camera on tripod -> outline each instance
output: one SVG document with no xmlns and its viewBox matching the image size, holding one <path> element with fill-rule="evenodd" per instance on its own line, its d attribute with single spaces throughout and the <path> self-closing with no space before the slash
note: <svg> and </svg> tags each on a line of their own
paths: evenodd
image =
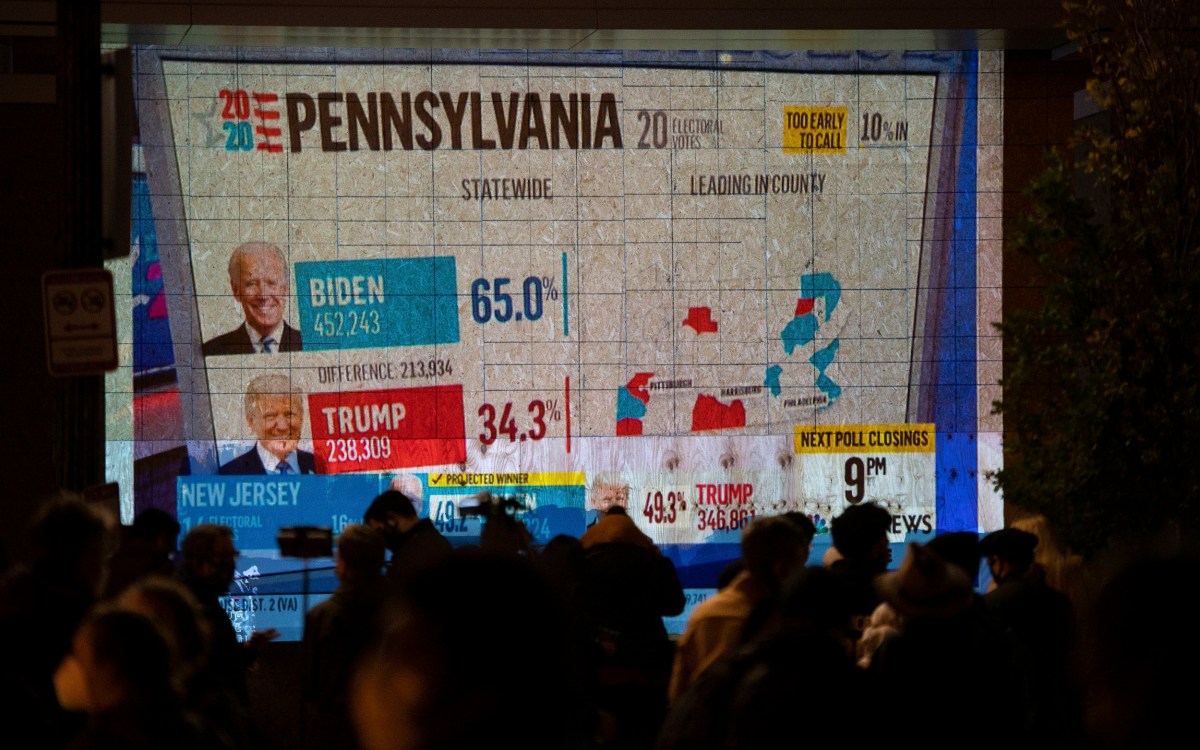
<svg viewBox="0 0 1200 750">
<path fill-rule="evenodd" d="M 281 556 L 289 558 L 310 559 L 316 558 L 333 557 L 333 538 L 332 529 L 327 527 L 305 526 L 280 527 L 277 537 L 277 542 Z"/>
<path fill-rule="evenodd" d="M 511 512 L 516 512 L 526 510 L 525 504 L 517 496 L 498 496 L 485 491 L 463 500 L 459 504 L 458 510 L 461 517 L 480 517 L 484 519 L 507 515 Z"/>
</svg>

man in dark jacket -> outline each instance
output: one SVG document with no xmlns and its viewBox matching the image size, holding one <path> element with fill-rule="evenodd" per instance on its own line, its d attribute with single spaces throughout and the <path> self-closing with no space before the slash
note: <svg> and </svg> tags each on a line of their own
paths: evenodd
<svg viewBox="0 0 1200 750">
<path fill-rule="evenodd" d="M 667 689 L 674 652 L 662 618 L 680 614 L 687 602 L 673 562 L 638 528 L 622 506 L 614 505 L 582 535 L 581 544 L 584 550 L 583 595 L 589 615 L 596 628 L 596 694 L 599 707 L 614 721 L 614 736 L 601 743 L 601 747 L 637 749 L 651 747 L 667 710 Z"/>
<path fill-rule="evenodd" d="M 354 750 L 360 746 L 354 734 L 346 699 L 353 669 L 365 644 L 369 642 L 372 626 L 381 595 L 385 546 L 382 534 L 362 524 L 352 524 L 345 527 L 337 539 L 335 571 L 339 584 L 329 599 L 317 605 L 306 615 L 303 642 L 307 671 L 305 685 L 306 709 L 305 747 L 315 750 L 337 747 Z"/>
<path fill-rule="evenodd" d="M 229 595 L 236 573 L 237 560 L 240 553 L 234 548 L 232 528 L 221 524 L 203 523 L 190 529 L 181 542 L 181 563 L 179 579 L 197 599 L 211 639 L 209 663 L 214 679 L 244 705 L 248 706 L 249 694 L 246 683 L 246 672 L 267 642 L 279 637 L 280 633 L 273 628 L 253 632 L 247 642 L 240 642 L 229 616 L 220 601 L 221 597 Z"/>
<path fill-rule="evenodd" d="M 1039 540 L 1035 534 L 1009 527 L 987 534 L 980 542 L 980 552 L 988 564 L 995 587 L 982 597 L 988 611 L 1019 644 L 1018 654 L 1024 664 L 1033 712 L 1032 722 L 1033 736 L 1043 747 L 1061 747 L 1080 744 L 1082 737 L 1082 709 L 1081 698 L 1071 674 L 1071 663 L 1076 641 L 1075 613 L 1069 597 L 1046 584 L 1044 571 L 1034 561 L 1034 552 Z"/>
<path fill-rule="evenodd" d="M 860 631 L 881 600 L 875 589 L 875 579 L 886 571 L 891 561 L 891 551 L 888 535 L 892 520 L 890 512 L 873 501 L 850 506 L 832 520 L 830 527 L 833 544 L 842 557 L 830 564 L 829 569 L 846 580 L 849 589 L 856 629 Z"/>
<path fill-rule="evenodd" d="M 422 518 L 417 514 L 413 500 L 400 491 L 390 489 L 376 496 L 364 514 L 364 522 L 384 535 L 386 544 L 391 553 L 387 576 L 389 581 L 395 582 L 409 578 L 416 571 L 442 560 L 450 554 L 452 546 L 428 518 Z"/>
</svg>

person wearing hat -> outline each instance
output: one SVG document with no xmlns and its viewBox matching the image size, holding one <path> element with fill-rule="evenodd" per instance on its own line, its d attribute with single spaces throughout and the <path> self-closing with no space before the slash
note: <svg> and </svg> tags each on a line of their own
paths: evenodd
<svg viewBox="0 0 1200 750">
<path fill-rule="evenodd" d="M 1037 535 L 1015 528 L 1005 528 L 987 535 L 979 542 L 980 555 L 985 558 L 994 582 L 993 588 L 983 597 L 990 610 L 1005 626 L 1037 648 L 1038 658 L 1051 657 L 1057 661 L 1065 658 L 1074 641 L 1074 614 L 1072 605 L 1066 595 L 1048 586 L 1040 568 L 1034 561 L 1034 550 L 1038 543 Z"/>
<path fill-rule="evenodd" d="M 978 533 L 967 531 L 952 531 L 937 535 L 925 545 L 925 550 L 936 555 L 949 565 L 959 567 L 971 582 L 977 581 L 980 567 L 979 538 Z M 874 653 L 885 639 L 900 631 L 902 617 L 885 598 L 873 611 L 856 645 L 857 663 L 862 667 L 868 667 Z M 981 606 L 978 595 L 972 591 L 973 606 Z"/>
<path fill-rule="evenodd" d="M 877 593 L 901 616 L 899 631 L 881 643 L 870 661 L 869 672 L 877 678 L 880 694 L 890 696 L 889 710 L 897 716 L 921 717 L 930 730 L 922 735 L 925 749 L 973 747 L 1001 750 L 1024 745 L 1028 737 L 1027 696 L 1013 640 L 988 616 L 966 572 L 958 565 L 948 563 L 926 546 L 911 541 L 898 569 L 876 578 Z"/>
<path fill-rule="evenodd" d="M 979 554 L 986 559 L 994 583 L 992 590 L 1004 582 L 1018 581 L 1028 575 L 1038 575 L 1034 567 L 1034 551 L 1039 540 L 1036 535 L 1013 527 L 1008 527 L 987 534 L 980 542 Z"/>
<path fill-rule="evenodd" d="M 1075 613 L 1069 598 L 1047 584 L 1042 570 L 1034 561 L 1034 552 L 1039 540 L 1035 534 L 1009 527 L 987 534 L 980 542 L 980 554 L 986 560 L 995 585 L 983 598 L 988 611 L 1018 642 L 1029 679 L 1034 715 L 1034 732 L 1042 741 L 1058 746 L 1079 741 L 1082 736 L 1082 711 L 1076 685 L 1071 675 L 1071 663 L 1076 643 Z"/>
</svg>

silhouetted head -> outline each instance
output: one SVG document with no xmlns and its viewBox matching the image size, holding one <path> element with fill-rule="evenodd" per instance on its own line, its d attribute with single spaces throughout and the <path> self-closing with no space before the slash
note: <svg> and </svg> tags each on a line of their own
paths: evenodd
<svg viewBox="0 0 1200 750">
<path fill-rule="evenodd" d="M 386 555 L 386 547 L 383 534 L 365 524 L 351 524 L 344 527 L 336 539 L 335 568 L 338 578 L 343 581 L 366 581 L 381 578 Z"/>
<path fill-rule="evenodd" d="M 999 556 L 1016 566 L 1023 569 L 1028 567 L 1033 562 L 1035 549 L 1038 542 L 1038 537 L 1031 533 L 1015 528 L 1009 527 L 988 534 L 979 542 L 979 553 L 984 556 Z"/>
<path fill-rule="evenodd" d="M 952 563 L 962 568 L 973 582 L 978 580 L 981 558 L 979 535 L 975 532 L 965 531 L 943 533 L 933 538 L 926 544 L 926 548 L 936 554 L 948 563 Z"/>
<path fill-rule="evenodd" d="M 420 520 L 413 499 L 404 493 L 394 489 L 389 489 L 375 497 L 368 507 L 363 516 L 364 523 L 383 534 L 388 547 L 393 547 L 399 536 L 414 526 Z"/>
<path fill-rule="evenodd" d="M 140 614 L 110 606 L 102 606 L 91 613 L 79 627 L 72 641 L 72 649 L 60 665 L 54 677 L 55 689 L 60 705 L 71 710 L 93 713 L 122 706 L 142 706 L 161 703 L 174 695 L 170 653 L 166 642 L 150 619 Z"/>
<path fill-rule="evenodd" d="M 974 591 L 965 571 L 957 565 L 948 563 L 936 554 L 916 542 L 909 542 L 904 559 L 896 571 L 883 574 L 875 579 L 875 586 L 882 599 L 889 603 L 896 611 L 910 619 L 940 620 L 953 617 L 966 611 L 973 601 Z"/>
<path fill-rule="evenodd" d="M 108 561 L 115 548 L 117 538 L 115 534 L 116 519 L 99 507 L 73 494 L 63 493 L 42 506 L 32 522 L 32 567 L 63 584 L 78 588 L 95 597 L 103 590 L 107 578 Z"/>
<path fill-rule="evenodd" d="M 581 697 L 570 629 L 557 594 L 525 558 L 460 549 L 443 561 L 418 573 L 400 588 L 397 599 L 384 608 L 380 635 L 361 661 L 352 684 L 351 706 L 359 736 L 366 750 L 421 750 L 431 748 L 473 750 L 482 747 L 560 748 L 578 737 Z"/>
<path fill-rule="evenodd" d="M 220 596 L 227 592 L 234 579 L 239 552 L 234 546 L 232 529 L 226 525 L 203 523 L 191 528 L 181 543 L 181 573 L 185 581 L 204 596 Z"/>
<path fill-rule="evenodd" d="M 148 617 L 160 630 L 170 650 L 175 671 L 187 678 L 204 667 L 208 656 L 211 633 L 198 601 L 187 587 L 172 578 L 155 575 L 135 581 L 122 591 L 115 601 L 116 607 Z"/>
<path fill-rule="evenodd" d="M 892 523 L 891 514 L 884 508 L 871 501 L 850 506 L 832 520 L 830 527 L 833 544 L 846 561 L 869 567 L 881 572 L 886 569 L 891 560 L 891 553 L 887 535 Z"/>
<path fill-rule="evenodd" d="M 807 538 L 794 522 L 782 516 L 758 516 L 742 532 L 740 545 L 745 567 L 752 577 L 772 592 L 777 592 L 788 575 L 805 564 L 810 550 L 811 537 Z"/>
</svg>

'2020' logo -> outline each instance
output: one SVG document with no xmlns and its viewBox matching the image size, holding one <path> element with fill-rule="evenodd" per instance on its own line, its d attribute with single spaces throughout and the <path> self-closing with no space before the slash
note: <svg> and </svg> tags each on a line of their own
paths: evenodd
<svg viewBox="0 0 1200 750">
<path fill-rule="evenodd" d="M 280 114 L 277 108 L 279 96 L 274 93 L 250 92 L 240 89 L 235 90 L 223 89 L 218 93 L 222 103 L 221 113 L 222 127 L 226 134 L 225 151 L 250 151 L 255 150 L 277 153 L 282 152 Z"/>
</svg>

